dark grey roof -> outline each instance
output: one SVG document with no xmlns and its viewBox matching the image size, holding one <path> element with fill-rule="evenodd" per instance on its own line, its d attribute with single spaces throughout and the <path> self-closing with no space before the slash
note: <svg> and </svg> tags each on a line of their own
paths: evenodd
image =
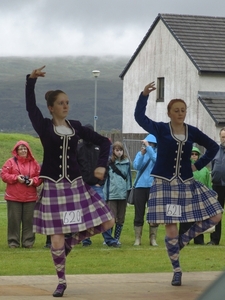
<svg viewBox="0 0 225 300">
<path fill-rule="evenodd" d="M 216 125 L 225 125 L 225 92 L 211 92 L 199 91 L 198 94 L 198 98 L 209 114 L 215 122 Z"/>
<path fill-rule="evenodd" d="M 160 19 L 165 25 L 183 49 L 187 55 L 196 67 L 199 72 L 225 73 L 225 18 L 221 17 L 195 16 L 193 15 L 160 14 L 159 14 L 138 47 L 123 71 L 120 75 L 122 80 L 124 76 L 154 29 Z"/>
</svg>

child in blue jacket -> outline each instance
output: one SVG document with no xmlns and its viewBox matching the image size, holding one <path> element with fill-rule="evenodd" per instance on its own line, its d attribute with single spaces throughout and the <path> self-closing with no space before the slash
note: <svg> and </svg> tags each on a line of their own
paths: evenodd
<svg viewBox="0 0 225 300">
<path fill-rule="evenodd" d="M 112 154 L 110 164 L 109 162 L 108 175 L 104 187 L 104 191 L 105 197 L 107 204 L 113 213 L 115 218 L 115 224 L 116 222 L 114 233 L 114 238 L 119 241 L 125 219 L 125 216 L 127 204 L 126 200 L 127 192 L 131 187 L 132 183 L 131 178 L 131 173 L 130 162 L 124 152 L 124 148 L 122 142 L 116 141 L 113 145 L 112 150 Z"/>
</svg>

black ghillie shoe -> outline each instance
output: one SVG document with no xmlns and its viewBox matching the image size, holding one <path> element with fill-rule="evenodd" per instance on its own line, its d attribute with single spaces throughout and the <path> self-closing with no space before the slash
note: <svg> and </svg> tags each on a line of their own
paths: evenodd
<svg viewBox="0 0 225 300">
<path fill-rule="evenodd" d="M 182 272 L 174 272 L 173 278 L 171 284 L 171 285 L 176 286 L 181 286 L 181 282 Z"/>
<path fill-rule="evenodd" d="M 67 287 L 67 285 L 65 284 L 58 284 L 57 288 L 56 289 L 53 294 L 53 297 L 63 297 L 64 292 Z"/>
</svg>

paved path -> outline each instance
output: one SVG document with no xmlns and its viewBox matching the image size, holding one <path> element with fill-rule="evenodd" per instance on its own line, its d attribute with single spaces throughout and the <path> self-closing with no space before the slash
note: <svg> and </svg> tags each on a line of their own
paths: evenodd
<svg viewBox="0 0 225 300">
<path fill-rule="evenodd" d="M 181 287 L 174 287 L 170 285 L 172 273 L 146 273 L 136 274 L 82 275 L 67 275 L 67 282 L 68 286 L 64 294 L 63 299 L 90 300 L 131 300 L 135 299 L 140 300 L 144 299 L 153 300 L 197 300 L 204 290 L 216 280 L 222 272 L 190 272 L 188 273 L 183 273 L 183 283 Z M 44 300 L 53 299 L 52 293 L 57 284 L 57 280 L 56 276 L 0 276 L 0 300 Z"/>
</svg>

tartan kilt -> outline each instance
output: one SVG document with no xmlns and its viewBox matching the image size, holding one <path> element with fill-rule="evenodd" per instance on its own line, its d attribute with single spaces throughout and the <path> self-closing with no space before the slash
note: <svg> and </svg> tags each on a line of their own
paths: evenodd
<svg viewBox="0 0 225 300">
<path fill-rule="evenodd" d="M 176 178 L 171 181 L 164 180 L 160 178 L 155 178 L 152 186 L 150 189 L 150 193 L 148 202 L 147 219 L 147 223 L 167 224 L 172 223 L 195 222 L 204 220 L 223 212 L 223 209 L 217 199 L 217 193 L 200 182 L 192 178 L 184 183 L 178 178 Z M 172 207 L 174 205 L 180 205 L 180 216 L 175 216 L 168 213 L 168 207 Z"/>
<path fill-rule="evenodd" d="M 48 235 L 58 234 L 75 233 L 82 232 L 83 237 L 90 236 L 90 228 L 93 234 L 103 232 L 102 223 L 112 219 L 113 215 L 103 199 L 88 185 L 84 183 L 81 176 L 71 183 L 65 179 L 57 183 L 49 180 L 45 179 L 43 183 L 43 188 L 34 210 L 33 232 Z M 75 223 L 71 223 L 71 219 L 67 218 L 75 214 L 75 211 L 79 213 L 79 220 Z"/>
</svg>

